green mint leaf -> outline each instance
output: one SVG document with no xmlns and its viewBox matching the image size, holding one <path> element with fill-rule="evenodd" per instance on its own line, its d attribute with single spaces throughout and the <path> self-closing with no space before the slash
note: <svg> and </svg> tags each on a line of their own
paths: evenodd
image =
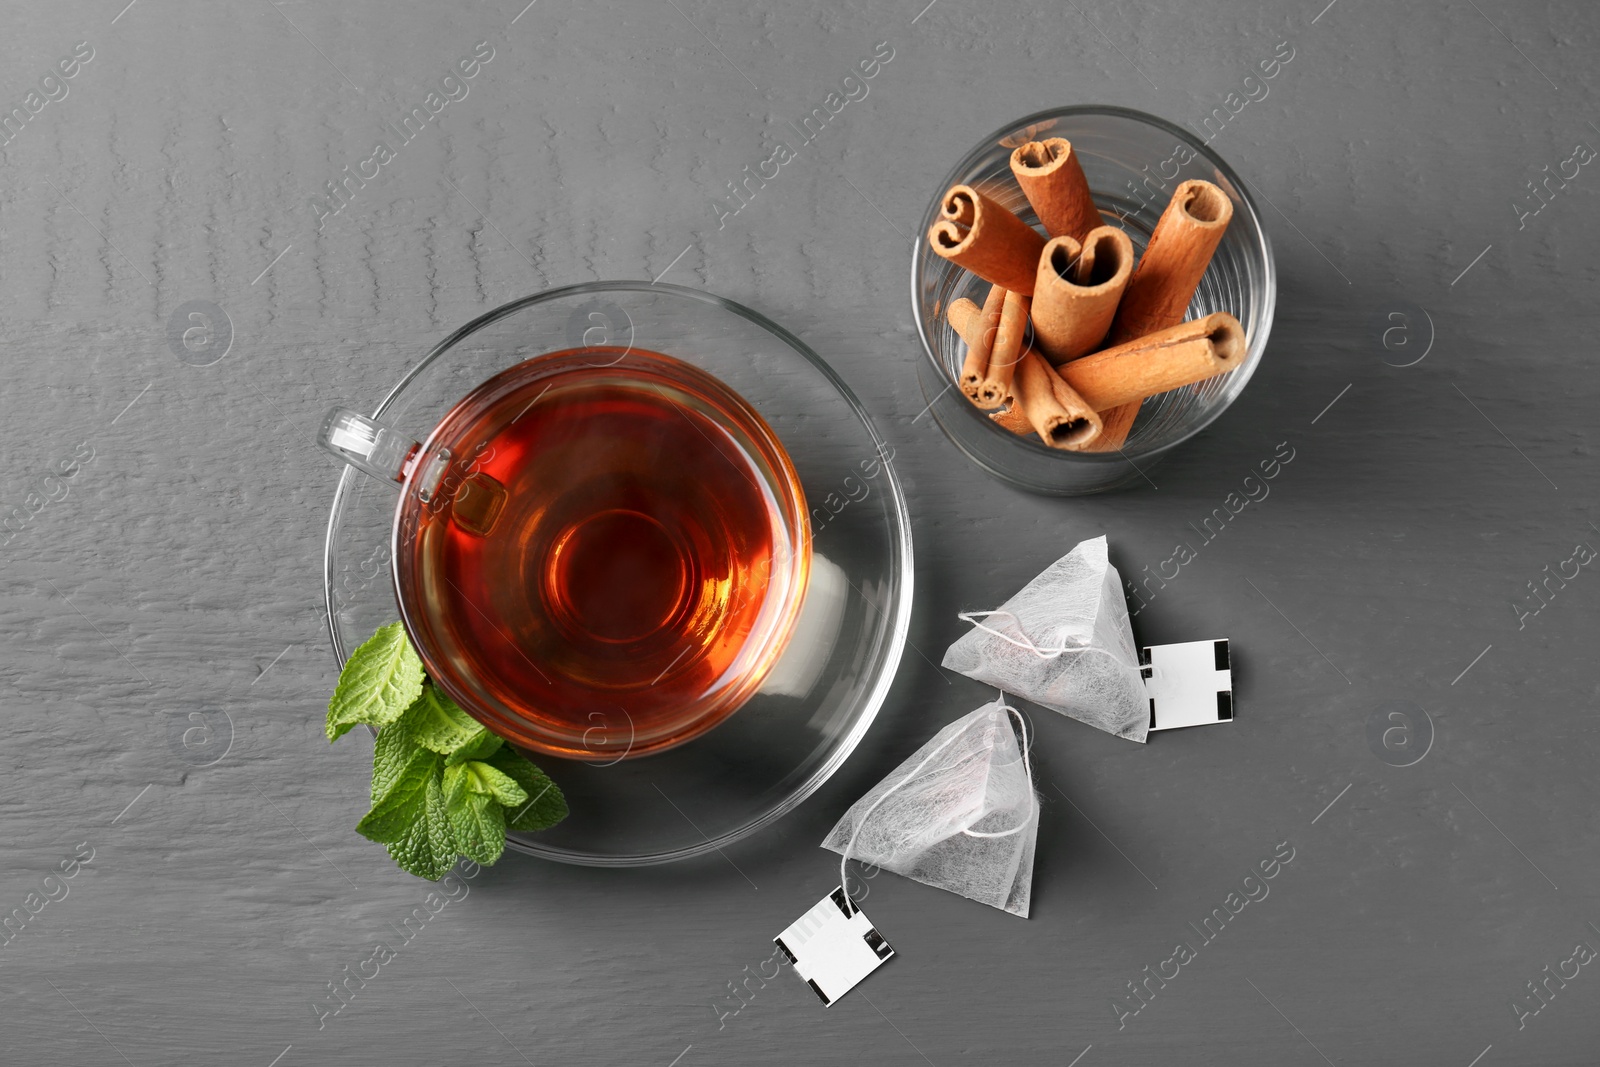
<svg viewBox="0 0 1600 1067">
<path fill-rule="evenodd" d="M 414 742 L 441 754 L 449 754 L 487 732 L 482 726 L 456 705 L 451 698 L 430 681 L 423 689 L 413 705 L 405 710 Z"/>
<path fill-rule="evenodd" d="M 443 797 L 440 771 L 436 769 L 427 782 L 422 817 L 415 821 L 406 835 L 397 841 L 388 844 L 389 854 L 401 868 L 419 877 L 436 881 L 453 868 L 459 851 Z"/>
<path fill-rule="evenodd" d="M 559 788 L 542 771 L 469 716 L 430 681 L 400 622 L 380 628 L 350 656 L 330 702 L 325 732 L 332 742 L 359 723 L 378 727 L 371 790 L 372 806 L 356 828 L 365 836 L 384 845 L 402 870 L 435 881 L 450 871 L 462 853 L 482 865 L 493 864 L 504 852 L 507 827 L 525 832 L 546 829 L 568 816 L 567 804 Z"/>
<path fill-rule="evenodd" d="M 460 803 L 464 795 L 471 794 L 489 796 L 490 791 L 476 772 L 473 765 L 461 764 L 446 767 L 443 776 L 443 790 L 447 806 L 454 806 Z"/>
<path fill-rule="evenodd" d="M 329 740 L 334 741 L 357 724 L 383 726 L 397 719 L 421 693 L 423 682 L 423 666 L 399 621 L 378 629 L 371 638 L 354 651 L 341 674 L 329 707 L 325 730 Z"/>
<path fill-rule="evenodd" d="M 462 765 L 448 770 L 465 773 L 457 775 L 457 788 L 453 796 L 446 801 L 446 809 L 455 837 L 455 842 L 462 854 L 483 865 L 494 864 L 502 854 L 505 846 L 506 824 L 505 809 L 489 795 L 460 787 L 460 781 L 471 773 L 465 770 L 469 765 Z"/>
<path fill-rule="evenodd" d="M 520 785 L 508 775 L 487 763 L 475 761 L 466 765 L 473 768 L 487 788 L 490 796 L 506 807 L 514 810 L 527 803 L 530 797 Z"/>
<path fill-rule="evenodd" d="M 505 746 L 493 754 L 487 762 L 514 780 L 528 796 L 528 801 L 507 811 L 508 826 L 511 830 L 530 832 L 546 829 L 562 821 L 568 815 L 568 807 L 562 792 L 545 773 L 509 746 Z"/>
<path fill-rule="evenodd" d="M 480 735 L 449 754 L 446 759 L 446 767 L 470 761 L 483 760 L 500 748 L 504 742 L 500 737 L 484 729 Z"/>
<path fill-rule="evenodd" d="M 425 821 L 427 791 L 434 779 L 438 777 L 441 760 L 437 754 L 421 748 L 414 750 L 382 794 L 357 826 L 357 831 L 371 840 L 382 843 L 392 843 L 402 840 L 419 821 Z"/>
<path fill-rule="evenodd" d="M 514 779 L 486 762 L 472 761 L 454 766 L 447 766 L 444 775 L 444 789 L 447 803 L 454 803 L 462 791 L 490 797 L 506 807 L 518 807 L 528 802 L 529 796 Z"/>
<path fill-rule="evenodd" d="M 411 735 L 408 714 L 403 714 L 400 718 L 382 727 L 374 744 L 373 769 L 370 798 L 374 804 L 382 798 L 416 752 L 422 751 Z"/>
</svg>

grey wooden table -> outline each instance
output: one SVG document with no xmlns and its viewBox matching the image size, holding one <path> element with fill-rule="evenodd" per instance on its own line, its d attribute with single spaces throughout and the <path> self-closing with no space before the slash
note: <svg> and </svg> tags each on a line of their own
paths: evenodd
<svg viewBox="0 0 1600 1067">
<path fill-rule="evenodd" d="M 23 1064 L 938 1064 L 1592 1064 L 1600 940 L 1596 621 L 1596 239 L 1596 8 L 1574 2 L 1019 4 L 900 0 L 824 6 L 667 0 L 618 4 L 69 1 L 5 5 L 0 48 L 0 334 L 4 339 L 4 772 L 0 779 L 0 1062 Z M 326 744 L 319 721 L 335 675 L 321 607 L 320 551 L 336 465 L 311 445 L 317 417 L 333 401 L 368 408 L 437 338 L 494 305 L 547 286 L 598 278 L 660 278 L 729 295 L 790 326 L 852 383 L 893 443 L 915 517 L 918 597 L 912 640 L 887 707 L 862 749 L 824 790 L 771 831 L 707 861 L 630 872 L 569 868 L 512 856 L 436 901 L 352 830 L 366 800 L 366 743 Z M 1130 493 L 1068 502 L 1012 493 L 966 464 L 921 410 L 906 281 L 911 232 L 944 169 L 981 136 L 1026 111 L 1086 101 L 1126 104 L 1205 131 L 1264 201 L 1282 288 L 1268 359 L 1238 405 Z M 842 809 L 937 727 L 988 699 L 981 686 L 932 668 L 967 608 L 989 606 L 1080 539 L 1104 532 L 1126 574 L 1171 573 L 1177 544 L 1194 552 L 1134 619 L 1144 642 L 1227 635 L 1235 643 L 1238 721 L 1133 745 L 1036 711 L 1042 813 L 1032 918 L 1024 921 L 886 874 L 871 881 L 869 911 L 901 956 L 830 1010 L 788 972 L 767 981 L 770 937 L 834 884 L 837 866 L 816 844 Z M 878 48 L 893 59 L 736 215 L 726 190 Z M 428 920 L 336 1016 L 317 1006 L 420 906 Z M 1196 530 L 1259 463 L 1286 448 L 1293 460 L 1211 540 Z M 1232 898 L 1247 873 L 1278 856 L 1265 898 Z"/>
</svg>

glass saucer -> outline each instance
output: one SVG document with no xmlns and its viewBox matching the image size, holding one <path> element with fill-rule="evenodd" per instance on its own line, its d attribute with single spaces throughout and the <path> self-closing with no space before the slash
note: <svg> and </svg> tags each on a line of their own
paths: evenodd
<svg viewBox="0 0 1600 1067">
<path fill-rule="evenodd" d="M 572 814 L 550 831 L 509 834 L 507 847 L 558 861 L 599 866 L 632 866 L 672 861 L 707 853 L 752 834 L 794 809 L 837 770 L 863 737 L 885 698 L 905 644 L 912 600 L 912 545 L 904 498 L 892 464 L 893 454 L 847 386 L 818 356 L 786 330 L 738 304 L 689 288 L 637 282 L 597 282 L 549 290 L 492 310 L 444 340 L 403 377 L 371 414 L 420 441 L 475 385 L 528 358 L 566 349 L 636 347 L 675 356 L 712 374 L 746 399 L 776 432 L 796 467 L 810 512 L 813 560 L 804 609 L 788 648 L 759 691 L 724 723 L 682 746 L 650 756 L 582 762 L 529 753 L 565 792 Z M 377 628 L 400 617 L 390 566 L 396 492 L 348 467 L 335 491 L 325 550 L 325 593 L 330 636 L 339 663 Z"/>
</svg>

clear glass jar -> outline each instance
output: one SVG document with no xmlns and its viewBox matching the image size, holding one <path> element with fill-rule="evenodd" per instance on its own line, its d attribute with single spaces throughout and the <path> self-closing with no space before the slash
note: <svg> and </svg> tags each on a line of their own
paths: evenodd
<svg viewBox="0 0 1600 1067">
<path fill-rule="evenodd" d="M 1273 254 L 1252 198 L 1234 171 L 1193 134 L 1153 116 L 1125 108 L 1085 106 L 1038 112 L 1001 129 L 970 151 L 934 189 L 913 246 L 912 281 L 913 314 L 927 359 L 918 363 L 919 379 L 930 413 L 960 450 L 991 475 L 1025 490 L 1056 495 L 1085 495 L 1144 482 L 1142 472 L 1214 421 L 1245 388 L 1265 350 L 1275 308 L 1276 280 Z M 989 284 L 931 251 L 925 235 L 938 216 L 944 192 L 955 183 L 973 185 L 1035 226 L 1038 220 L 1010 172 L 1009 160 L 1013 149 L 1029 141 L 1061 136 L 1072 143 L 1104 220 L 1125 230 L 1140 253 L 1178 183 L 1201 178 L 1219 186 L 1233 203 L 1233 218 L 1190 306 L 1190 319 L 1223 310 L 1236 316 L 1246 332 L 1247 354 L 1242 366 L 1227 374 L 1147 399 L 1121 452 L 1069 452 L 1048 448 L 1034 436 L 1019 436 L 994 423 L 955 388 L 966 346 L 945 319 L 945 308 L 963 296 L 981 305 Z"/>
</svg>

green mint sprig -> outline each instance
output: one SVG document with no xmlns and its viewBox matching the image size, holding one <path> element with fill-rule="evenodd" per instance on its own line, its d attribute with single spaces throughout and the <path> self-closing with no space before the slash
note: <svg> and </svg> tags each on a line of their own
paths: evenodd
<svg viewBox="0 0 1600 1067">
<path fill-rule="evenodd" d="M 463 711 L 429 680 L 399 621 L 378 629 L 347 661 L 329 705 L 326 733 L 331 743 L 360 723 L 376 727 L 370 809 L 355 829 L 364 836 L 383 845 L 402 870 L 435 881 L 449 871 L 461 854 L 484 866 L 494 863 L 503 853 L 507 830 L 536 831 L 555 825 L 569 814 L 565 797 L 548 776 Z"/>
</svg>

